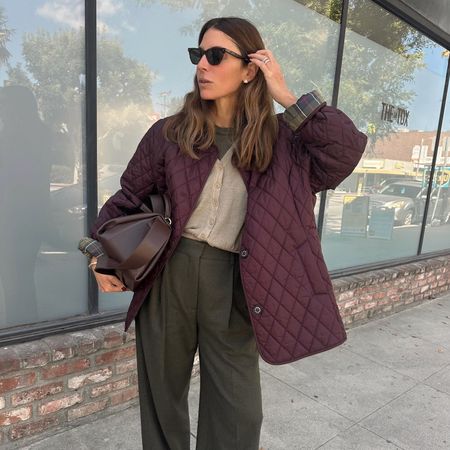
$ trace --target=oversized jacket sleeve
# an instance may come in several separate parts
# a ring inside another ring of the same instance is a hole
[[[159,128],[159,121],[150,127],[141,140],[120,179],[120,189],[107,200],[99,212],[98,216],[90,229],[90,235],[93,239],[97,239],[97,232],[100,226],[108,220],[117,217],[125,215],[139,207],[144,199],[152,192],[156,190],[156,178],[160,169],[161,163],[159,160],[158,149],[155,142],[155,136]]]
[[[350,118],[343,112],[337,108],[327,105],[317,91],[313,91],[300,97],[295,104],[289,107],[283,115],[293,132],[292,149],[294,153],[294,160],[302,165],[309,164],[310,185],[314,193],[328,189],[334,189],[346,178],[350,175],[363,155],[367,141],[367,136],[358,130]]]

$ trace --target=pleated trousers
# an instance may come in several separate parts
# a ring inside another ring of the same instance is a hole
[[[148,297],[140,309],[135,319],[136,331],[136,350],[143,450],[190,450],[190,425],[188,395],[194,356],[198,347],[200,364],[200,392],[196,450],[258,450],[263,417],[259,365],[259,355],[245,300],[239,269],[239,254],[212,247],[207,243],[183,237],[161,273],[154,283]]]

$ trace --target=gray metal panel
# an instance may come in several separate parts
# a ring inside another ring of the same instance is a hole
[[[447,0],[400,0],[406,5],[413,9],[422,16],[440,28],[447,33],[450,34],[450,2]]]
[[[434,6],[429,7],[433,12],[433,16],[439,16],[439,23],[437,23],[437,19],[432,17],[428,18],[422,12],[417,9],[416,4],[420,6],[421,10],[429,9],[424,0],[371,0],[392,13],[398,16],[415,28],[416,28],[427,36],[447,49],[450,48],[450,36],[449,25],[446,25],[445,22],[450,22],[450,15],[448,11],[447,0],[429,0],[431,5],[440,5],[441,9],[434,10]],[[446,29],[440,27],[443,22]]]

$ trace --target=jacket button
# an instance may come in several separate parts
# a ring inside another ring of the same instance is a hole
[[[260,314],[262,310],[260,306],[255,306],[253,309],[254,313],[256,314]]]
[[[243,258],[246,258],[248,254],[248,250],[244,249],[240,251],[240,253]]]

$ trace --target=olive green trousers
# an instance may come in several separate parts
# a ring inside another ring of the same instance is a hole
[[[143,450],[190,450],[190,424],[188,402],[188,393],[195,352],[198,347],[200,364],[200,394],[196,446],[196,450],[258,450],[263,417],[259,365],[259,355],[245,300],[239,269],[239,254],[212,247],[206,243],[183,237],[165,267],[153,285],[149,295],[136,316],[136,351]]]

